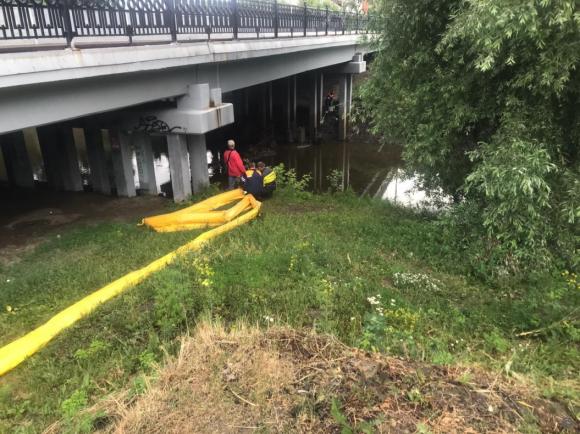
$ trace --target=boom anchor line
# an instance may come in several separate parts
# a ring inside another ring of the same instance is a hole
[[[139,284],[152,274],[164,268],[180,256],[198,250],[212,239],[252,220],[258,216],[262,204],[251,195],[245,195],[241,189],[236,189],[209,198],[191,206],[175,212],[143,219],[142,224],[158,232],[170,232],[212,227],[184,245],[137,270],[130,272],[87,296],[58,313],[46,322],[27,334],[0,348],[0,375],[4,375],[41,349],[62,331],[86,316],[102,304],[125,291]],[[235,201],[239,201],[228,210],[219,210]]]

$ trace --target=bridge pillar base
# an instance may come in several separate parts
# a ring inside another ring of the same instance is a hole
[[[125,197],[132,197],[136,196],[136,192],[132,164],[132,151],[128,135],[116,130],[110,132],[111,149],[115,182],[118,196]]]
[[[207,160],[207,151],[205,135],[187,135],[188,142],[189,160],[190,165],[192,193],[197,194],[201,192],[209,186],[209,176]]]
[[[0,150],[3,154],[4,160],[9,181],[15,186],[23,188],[34,188],[34,180],[32,168],[25,142],[23,131],[17,131],[0,137]]]
[[[155,195],[159,194],[155,172],[153,149],[152,148],[151,138],[149,135],[141,133],[136,133],[133,137],[133,142],[135,149],[139,174],[139,180],[140,188],[148,194]]]
[[[180,134],[167,134],[167,142],[170,172],[174,201],[181,202],[187,199],[192,193],[192,183],[191,183],[187,144],[187,139],[186,135]]]
[[[99,128],[88,128],[84,130],[87,150],[87,154],[90,170],[90,179],[94,191],[102,194],[109,195],[111,194],[111,186],[107,164],[107,160],[103,142],[102,130]]]

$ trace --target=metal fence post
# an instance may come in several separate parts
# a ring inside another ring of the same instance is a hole
[[[274,5],[273,3],[274,11],[274,37],[277,38],[278,38],[279,25],[279,18],[278,5],[278,1],[276,0],[274,0]]]
[[[359,32],[359,12],[357,9],[356,18],[356,26],[355,33],[358,34]]]
[[[63,1],[60,10],[63,21],[64,33],[65,38],[67,47],[70,47],[74,34],[73,36],[72,24],[70,14],[70,5],[69,1]]]
[[[341,19],[342,27],[342,35],[346,34],[345,33],[346,21],[346,14],[345,10],[343,10],[342,15],[342,21]]]
[[[305,1],[304,3],[304,21],[303,26],[304,24],[304,29],[303,35],[306,36],[307,34],[307,5]]]
[[[177,41],[177,26],[176,21],[177,21],[175,4],[175,0],[166,0],[167,10],[166,15],[168,19],[169,30],[170,28],[171,39],[172,43]]]
[[[328,36],[329,22],[329,8],[327,4],[326,8],[325,25],[325,35]]]
[[[232,8],[232,23],[233,39],[238,39],[239,17],[238,4],[237,0],[231,0]]]

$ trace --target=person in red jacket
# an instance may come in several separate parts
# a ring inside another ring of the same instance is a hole
[[[245,172],[245,168],[240,155],[235,149],[235,144],[234,140],[229,139],[227,143],[228,149],[224,153],[224,161],[227,169],[228,175],[228,189],[231,190],[235,188],[240,182],[240,178],[244,176]]]

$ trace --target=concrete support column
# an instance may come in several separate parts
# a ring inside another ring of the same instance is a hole
[[[64,184],[63,175],[60,169],[58,146],[58,132],[55,126],[46,126],[37,128],[37,132],[43,160],[46,177],[49,186],[56,190],[64,190]]]
[[[127,197],[132,197],[136,196],[136,192],[132,164],[132,151],[129,136],[118,130],[110,130],[111,152],[113,166],[114,178],[118,196]]]
[[[324,90],[324,74],[320,71],[319,78],[319,91],[318,102],[319,106],[318,119],[319,125],[322,120],[324,112],[325,91]]]
[[[189,161],[191,176],[191,188],[193,193],[197,194],[201,192],[209,186],[209,176],[207,158],[207,152],[205,135],[188,135],[187,139],[189,155]]]
[[[319,120],[318,113],[319,106],[318,101],[319,92],[317,72],[313,74],[313,79],[311,84],[312,88],[311,92],[312,92],[311,98],[310,109],[310,121],[311,139],[312,143],[316,141],[318,133],[318,124]]]
[[[63,132],[64,136],[64,153],[63,151],[64,175],[65,189],[68,191],[83,191],[82,179],[79,165],[78,154],[72,128],[68,127],[65,127]]]
[[[347,79],[346,77],[347,85],[347,93],[346,106],[346,110],[347,114],[350,114],[352,109],[352,102],[353,82],[353,74],[347,74]]]
[[[86,128],[84,129],[88,161],[89,162],[91,183],[94,191],[102,194],[111,195],[111,186],[106,155],[104,147],[102,130],[96,126],[92,128]]]
[[[267,90],[268,94],[268,117],[270,122],[272,123],[273,121],[273,82],[269,81]]]
[[[79,164],[77,151],[72,128],[66,125],[49,125],[51,126],[41,127],[37,129],[40,144],[44,162],[48,183],[58,190],[73,191],[82,191],[83,187]]]
[[[347,109],[348,95],[347,74],[341,74],[339,78],[339,127],[338,125],[339,131],[338,132],[339,140],[345,140],[347,136]]]
[[[268,105],[267,90],[267,86],[263,84],[260,88],[261,96],[261,104],[262,126],[263,130],[266,130],[268,125]]]
[[[180,134],[167,134],[167,142],[170,172],[174,201],[179,202],[186,200],[192,193],[192,186],[190,173],[186,135]]]
[[[294,140],[293,112],[293,94],[294,92],[292,86],[294,82],[293,78],[291,76],[287,81],[287,86],[285,110],[286,125],[287,137],[287,141],[291,144]]]
[[[250,90],[249,88],[245,88],[242,92],[243,92],[243,112],[245,117],[248,117],[250,113],[250,108],[249,110],[250,104]]]
[[[154,157],[151,139],[149,135],[142,133],[135,133],[133,136],[133,144],[135,149],[139,174],[139,178],[140,188],[149,194],[155,195],[159,194],[155,172]]]
[[[32,167],[26,146],[22,130],[0,137],[0,144],[4,159],[8,178],[13,185],[24,188],[34,188],[34,180]]]
[[[297,76],[295,75],[293,76],[292,93],[292,124],[294,130],[295,130],[297,126]]]
[[[8,185],[10,184],[10,180],[8,176],[6,165],[4,159],[3,153],[0,144],[0,186],[3,185]]]

